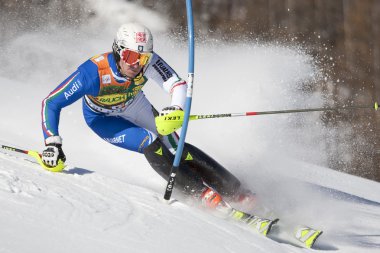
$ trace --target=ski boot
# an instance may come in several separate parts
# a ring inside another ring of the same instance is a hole
[[[249,214],[238,210],[232,207],[226,202],[223,200],[222,196],[211,188],[207,186],[202,193],[200,199],[203,206],[212,210],[215,210],[222,214],[226,217],[231,218],[236,221],[242,222],[246,224],[261,234],[265,236],[269,233],[273,225],[277,223],[278,219],[272,220]]]

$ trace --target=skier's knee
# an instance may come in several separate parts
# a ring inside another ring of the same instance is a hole
[[[162,177],[166,180],[168,180],[170,174],[174,159],[174,155],[169,151],[159,138],[158,138],[146,148],[144,150],[144,154],[153,169]],[[191,193],[196,192],[203,188],[203,182],[199,175],[193,172],[189,166],[185,163],[181,163],[177,173],[175,187],[179,189],[183,192],[193,194]]]
[[[186,143],[184,149],[182,160],[189,164],[189,166],[193,168],[202,178],[205,182],[207,184],[215,189],[220,193],[225,196],[232,196],[236,194],[240,189],[241,184],[239,180],[230,172],[224,167],[204,152],[198,148],[190,144]]]
[[[167,152],[164,146],[161,142],[159,138],[155,138],[157,139],[153,142],[147,147],[143,150],[144,155],[151,166],[160,176],[167,180],[169,176],[170,170],[170,165],[173,159],[173,156]]]

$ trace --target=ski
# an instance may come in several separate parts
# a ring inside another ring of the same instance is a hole
[[[250,212],[246,212],[246,209],[253,209],[251,208],[243,207],[246,205],[250,206],[248,202],[241,206],[241,204],[239,210],[231,207],[230,216],[235,220],[240,221],[248,225],[253,228],[258,232],[263,235],[268,237],[271,239],[281,243],[285,243],[290,244],[294,246],[305,248],[312,248],[316,242],[319,237],[323,234],[323,230],[314,229],[308,226],[304,225],[295,224],[291,224],[285,220],[282,222],[278,223],[280,219],[276,217],[278,217],[271,209],[263,205],[255,205],[256,212],[259,212],[261,216],[250,214]],[[276,223],[276,227],[275,231],[269,234],[272,228]],[[240,211],[242,207],[244,211]]]
[[[312,248],[317,239],[322,235],[323,231],[320,230],[316,230],[306,226],[300,226],[299,228],[298,226],[294,232],[294,237],[300,242],[307,248]]]
[[[250,227],[252,228],[259,233],[265,236],[270,232],[273,225],[277,223],[280,219],[275,219],[271,220],[271,219],[264,218],[254,215],[249,214],[235,209],[232,209],[230,216],[233,219],[242,222],[246,224]]]
[[[321,230],[317,230],[307,226],[297,226],[292,234],[288,231],[286,238],[278,238],[278,235],[274,235],[270,234],[272,227],[279,222],[278,218],[273,219],[265,218],[255,215],[243,212],[233,208],[232,209],[229,216],[234,220],[241,222],[247,225],[254,230],[260,234],[278,242],[290,244],[294,246],[305,248],[312,248],[319,237],[322,235],[323,231]],[[282,231],[281,226],[279,226],[278,231]]]

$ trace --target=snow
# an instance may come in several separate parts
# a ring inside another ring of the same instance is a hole
[[[82,117],[80,101],[62,110],[60,132],[64,140],[64,150],[68,159],[68,169],[63,173],[50,173],[16,154],[10,155],[0,153],[0,253],[75,252],[263,252],[282,253],[313,251],[268,239],[239,224],[219,218],[185,203],[178,202],[168,205],[162,199],[166,183],[150,167],[142,155],[119,149],[101,140],[86,126]],[[262,198],[264,203],[276,213],[284,224],[306,224],[325,231],[315,246],[320,252],[380,252],[380,184],[329,169],[326,165],[324,138],[329,130],[324,128],[317,112],[309,114],[264,116],[228,119],[201,120],[190,124],[187,140],[204,150],[229,169]],[[320,106],[323,101],[320,93],[302,91],[302,84],[317,82],[322,76],[312,57],[300,48],[294,46],[245,42],[238,44],[224,44],[215,42],[197,43],[193,107],[192,111],[196,114],[273,110]],[[100,24],[110,28],[130,20],[119,15],[117,19],[112,21],[104,15],[81,27],[64,31],[71,40],[63,40],[64,35],[33,32],[23,34],[9,43],[1,46],[6,64],[0,68],[1,104],[0,143],[27,149],[43,150],[43,143],[40,122],[40,106],[42,99],[83,61],[93,55],[109,50],[115,29],[104,30],[100,38],[93,30]],[[185,43],[173,41],[165,35],[167,20],[144,10],[139,10],[132,4],[119,1],[98,1],[100,8],[114,10],[115,5],[125,4],[125,10],[136,10],[133,20],[147,14],[153,19],[146,21],[156,35],[155,50],[167,60],[185,78],[187,74],[187,51]],[[167,105],[170,98],[153,84],[147,84],[145,92],[157,109]],[[15,50],[28,41],[28,54]]]

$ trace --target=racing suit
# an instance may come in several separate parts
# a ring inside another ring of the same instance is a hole
[[[149,79],[156,83],[171,95],[171,104],[184,108],[187,85],[165,61],[158,54],[153,53],[150,61],[134,79],[123,77],[119,72],[113,53],[105,53],[91,58],[84,63],[45,98],[42,103],[42,128],[45,139],[51,136],[59,136],[58,128],[61,109],[82,98],[83,102],[83,112],[86,123],[99,137],[112,144],[125,149],[144,154],[150,164],[163,178],[168,179],[178,140],[178,136],[174,133],[167,136],[159,136],[156,129],[155,120],[157,112],[143,93],[142,89]],[[202,151],[194,146],[186,143],[179,171],[178,170],[176,187],[181,189],[184,193],[199,194],[203,189],[205,184],[214,188],[220,193],[227,196],[233,196],[239,190],[240,182],[222,166]]]

